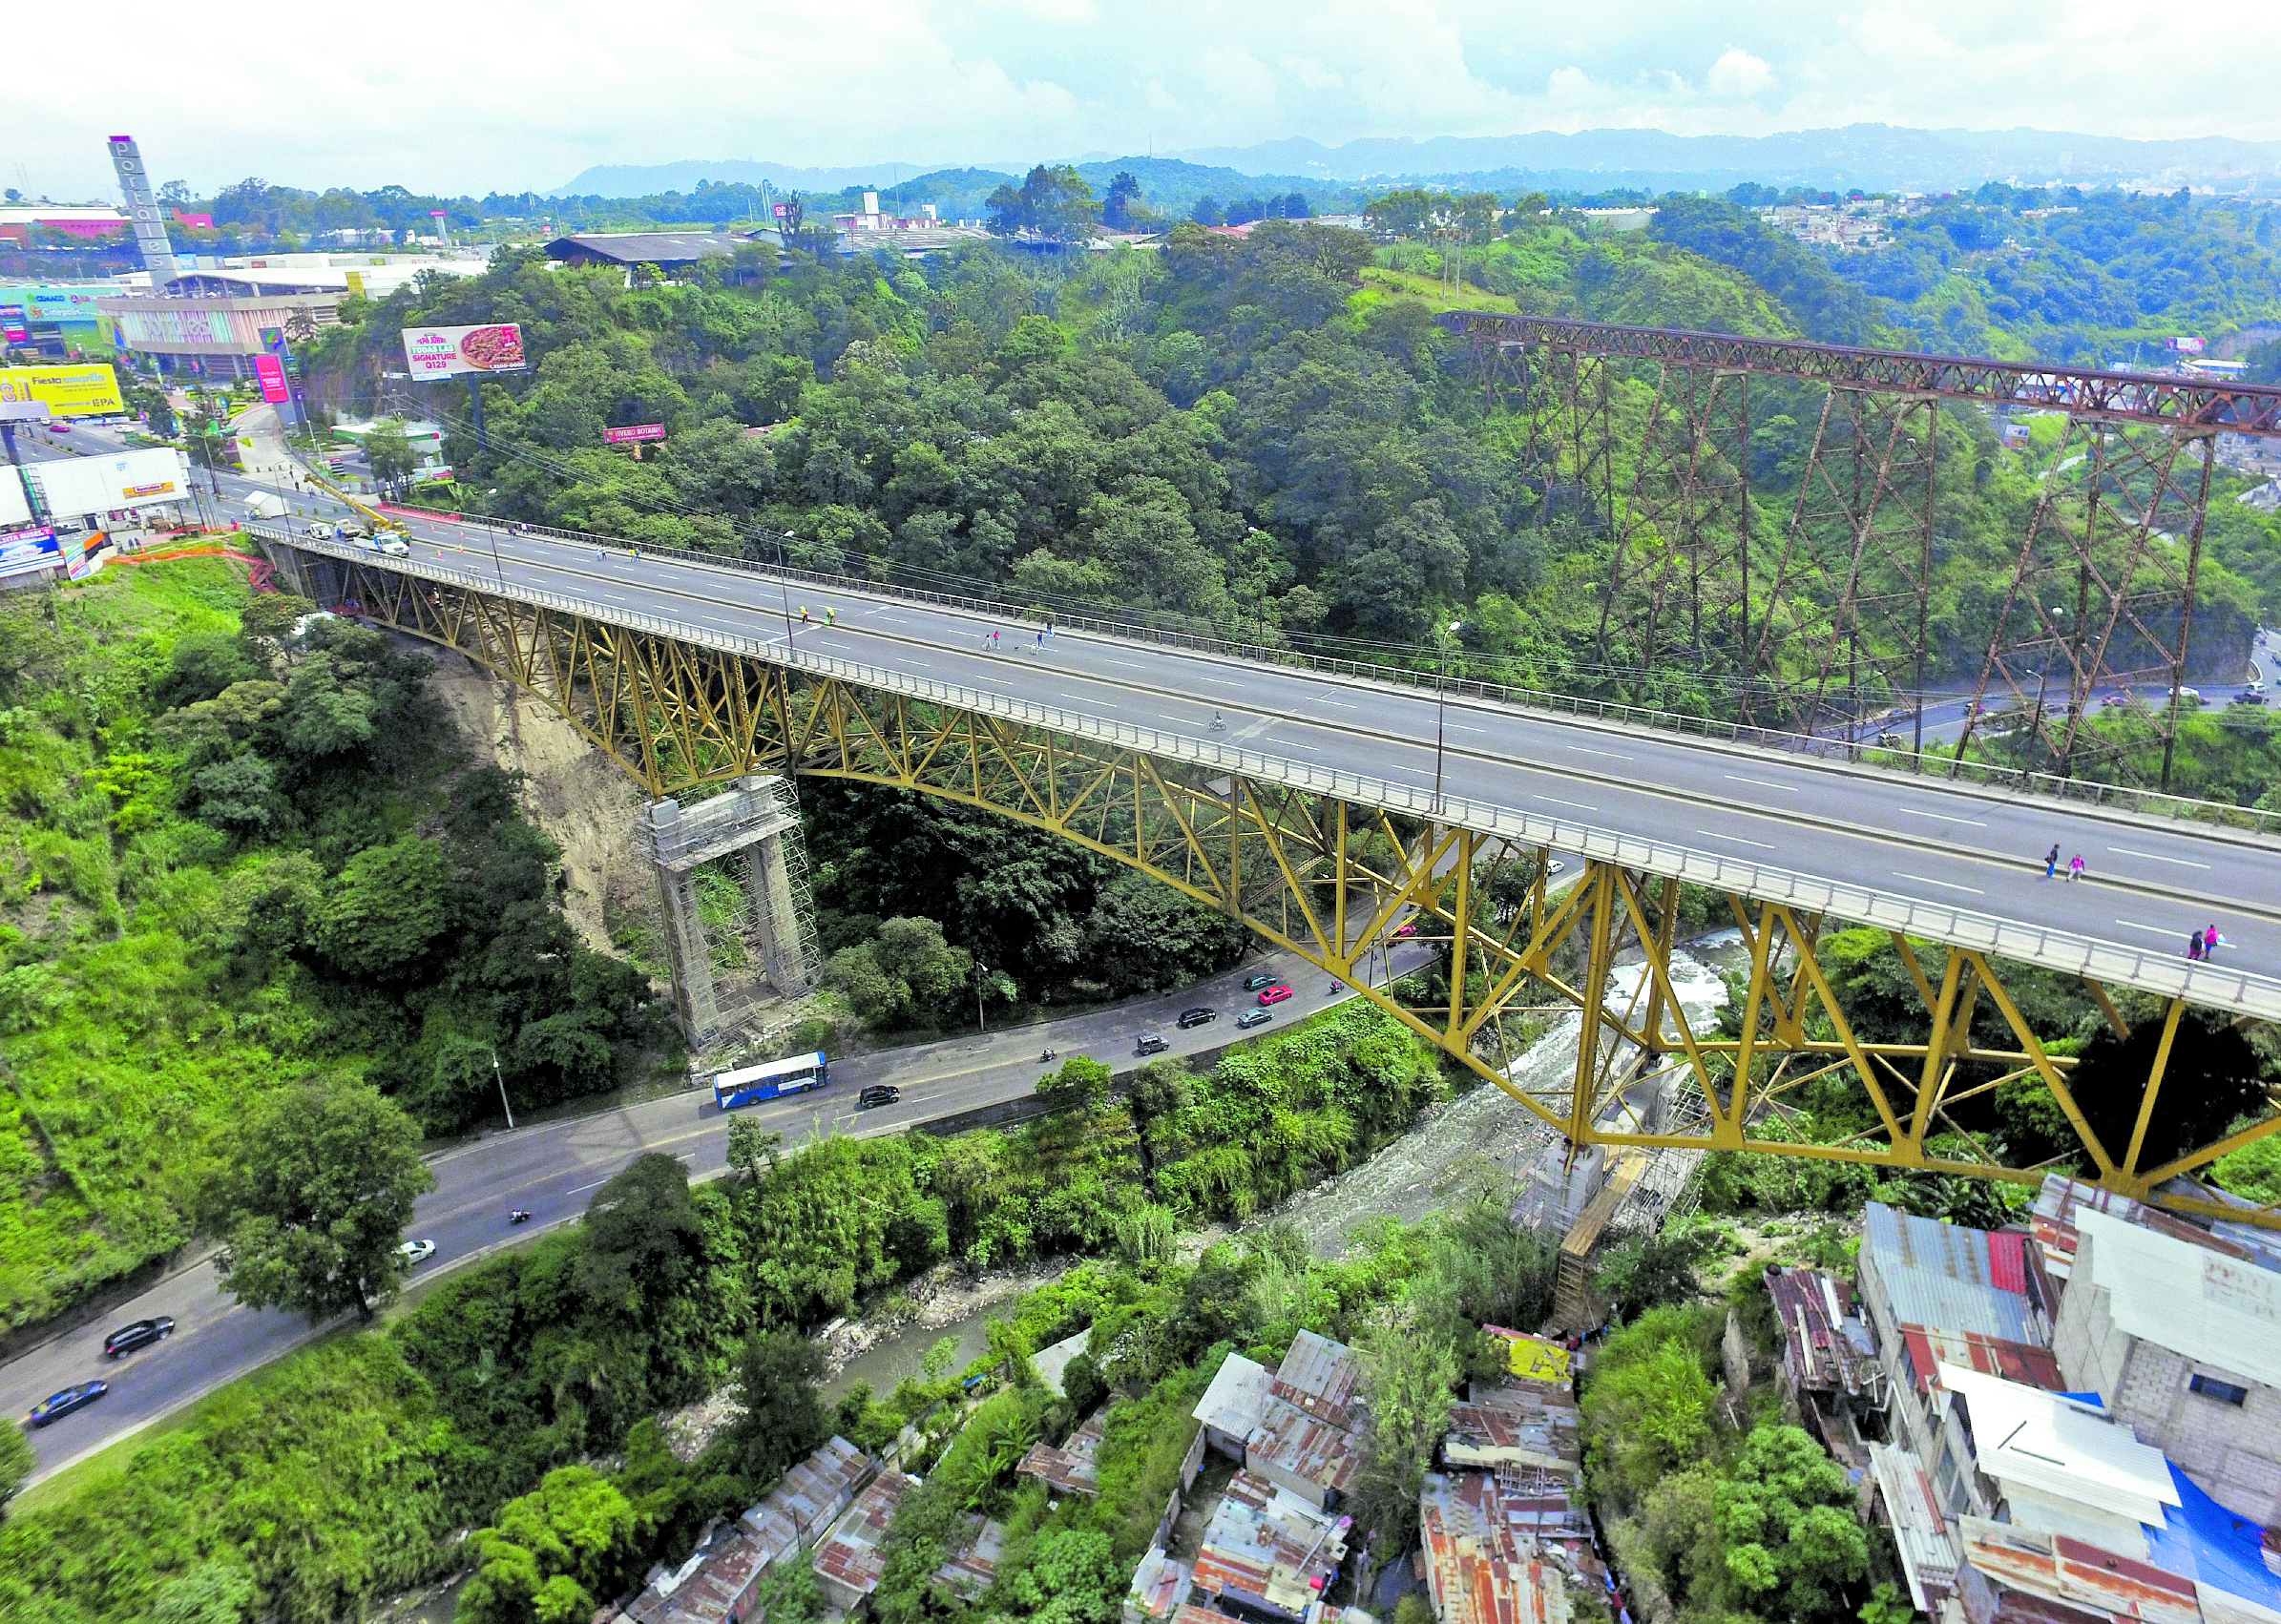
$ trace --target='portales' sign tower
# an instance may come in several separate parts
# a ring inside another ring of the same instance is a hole
[[[178,270],[165,226],[134,137],[115,135],[108,143],[121,193],[146,267],[156,288],[174,278]]]

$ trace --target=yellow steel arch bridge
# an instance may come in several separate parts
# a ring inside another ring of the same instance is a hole
[[[421,559],[392,560],[280,534],[263,536],[281,572],[319,601],[458,653],[552,708],[655,797],[770,771],[860,781],[960,802],[1054,833],[1160,880],[1342,979],[1578,1145],[1664,1146],[1760,1153],[2035,1183],[2045,1170],[2002,1166],[1958,1120],[1957,1107],[2007,1085],[2041,1091],[2074,1134],[2066,1162],[2117,1194],[2281,1227],[2281,1215],[2217,1205],[2207,1191],[2162,1187],[2281,1129],[2281,1110],[2159,1161],[2145,1153],[2166,1093],[2193,1085],[2166,1072],[2188,997],[2126,993],[2082,977],[2112,1029],[2125,1033],[2124,1008],[2159,1022],[2160,1035],[2129,1133],[2097,1134],[2069,1084],[2077,1063],[2038,1033],[1994,951],[1967,945],[1927,947],[1898,927],[1887,932],[1915,994],[1915,1030],[1906,1041],[1871,1040],[1852,1030],[1822,958],[1824,933],[1851,921],[1792,897],[1715,892],[1713,922],[1738,929],[1749,964],[1734,1018],[1716,1035],[1696,1035],[1680,1013],[1670,957],[1684,905],[1681,880],[1611,856],[1589,857],[1580,875],[1549,885],[1547,848],[1435,814],[1435,807],[1372,804],[1335,772],[1300,779],[1255,770],[1243,752],[1082,718],[779,646],[771,652]],[[1799,1143],[1771,1129],[1802,1088],[1833,1079],[1858,1093],[1875,1125],[1842,1143]],[[1517,1081],[1511,1069],[1548,1013],[1574,1010],[1582,1022],[1574,1071],[1548,1086]],[[1399,937],[1440,944],[1447,958],[1421,999],[1416,979],[1378,986],[1371,971]],[[1650,1123],[1633,1104],[1659,1073],[1683,1107]]]

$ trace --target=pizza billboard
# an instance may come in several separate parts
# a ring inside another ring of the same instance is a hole
[[[528,368],[519,323],[498,323],[473,326],[430,327],[401,330],[408,371],[415,380],[438,380],[461,375],[524,370]]]
[[[41,367],[0,367],[0,405],[36,403],[45,406],[53,417],[120,415],[125,409],[115,369],[109,364],[75,364]]]

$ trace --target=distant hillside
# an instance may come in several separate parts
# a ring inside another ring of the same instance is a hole
[[[811,168],[748,159],[689,160],[654,165],[598,165],[588,168],[564,185],[546,193],[550,197],[639,198],[673,192],[690,193],[701,180],[756,185],[764,180],[784,191],[836,192],[849,186],[889,186],[897,178],[921,175],[933,166],[910,162]]]
[[[1523,179],[1549,190],[1592,190],[1622,185],[1651,190],[1725,188],[1746,179],[1788,186],[1929,191],[1973,186],[1991,179],[2153,182],[2213,185],[2235,191],[2254,181],[2261,192],[2281,193],[2281,142],[2250,142],[2219,137],[2154,141],[2022,129],[2001,132],[1913,129],[1858,123],[1842,129],[1786,133],[1760,137],[1675,135],[1653,130],[1597,130],[1569,135],[1542,132],[1506,136],[1361,139],[1331,148],[1305,138],[1187,151],[1185,158],[1251,175],[1302,175],[1318,183],[1379,178]]]

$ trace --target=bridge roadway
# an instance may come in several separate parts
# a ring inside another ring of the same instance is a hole
[[[1454,697],[1440,718],[1449,820],[1807,906],[1874,923],[2227,1009],[2281,1018],[2281,843],[2245,832],[2059,801]],[[991,700],[1049,706],[1078,720],[1151,730],[1152,751],[1213,760],[1239,747],[1254,776],[1361,775],[1347,799],[1425,809],[1434,787],[1437,704],[1432,691],[1060,629],[1040,642],[1035,623],[880,593],[784,582],[769,574],[448,521],[420,519],[410,558],[368,563],[476,573],[487,588],[573,599],[600,620],[663,621],[700,640],[741,639],[761,658],[830,656],[884,686],[952,683]],[[2213,967],[2187,964],[2187,932],[2215,924],[2225,943]],[[2043,856],[2053,844],[2086,863],[2082,883],[2042,879]]]

